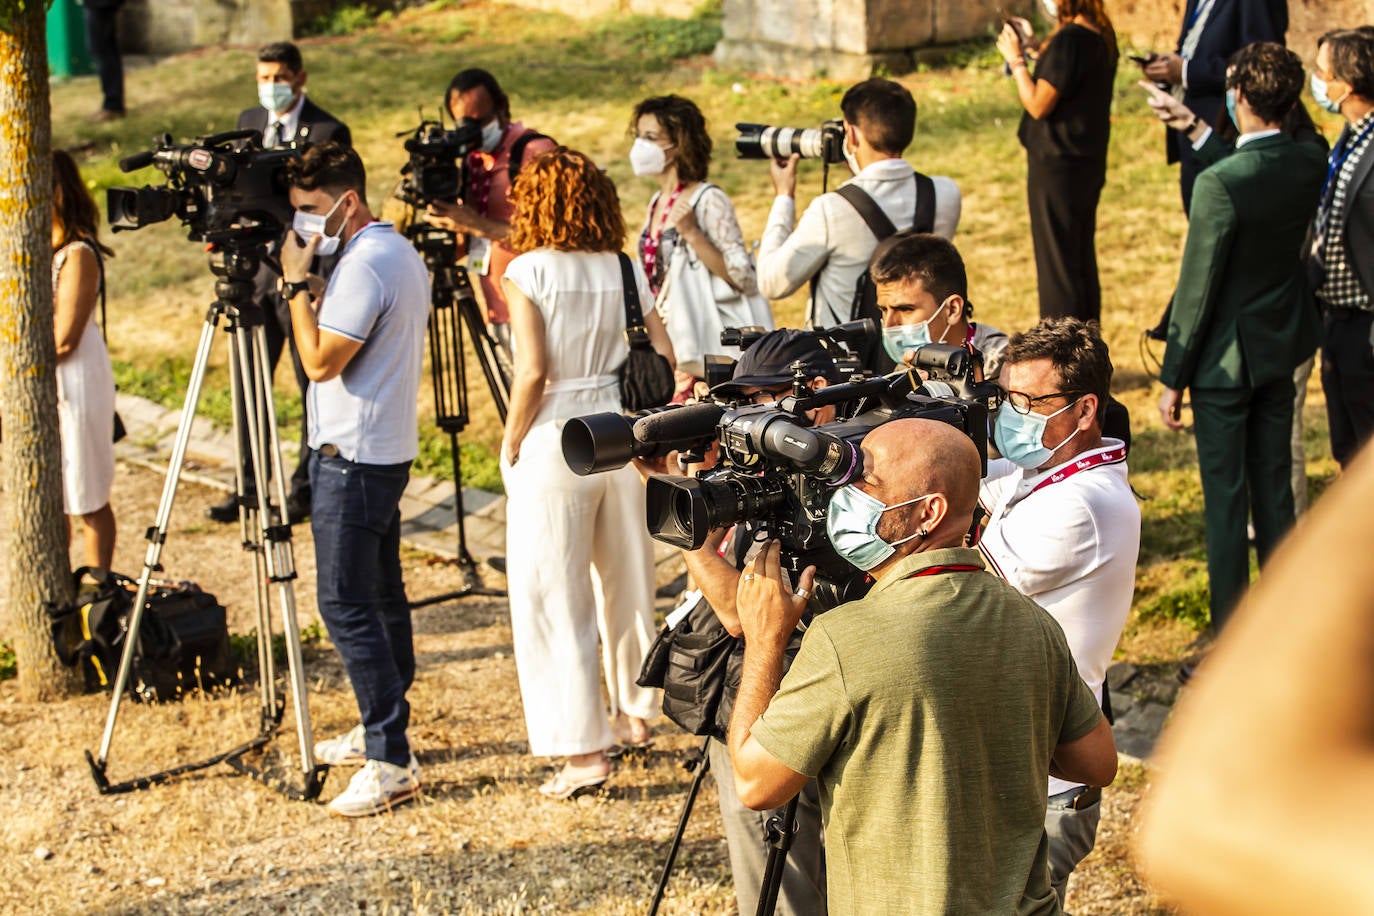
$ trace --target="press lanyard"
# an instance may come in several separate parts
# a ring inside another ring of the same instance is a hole
[[[645,272],[651,291],[657,296],[658,288],[654,275],[661,238],[669,214],[684,188],[683,184],[679,183],[668,199],[662,213],[657,232],[653,231],[652,224],[644,240],[642,258]]]
[[[1332,190],[1335,180],[1343,166],[1354,150],[1359,147],[1374,129],[1374,117],[1369,122],[1354,140],[1333,150],[1328,159],[1328,171],[1320,199],[1324,208],[1326,205],[1328,192]]]
[[[1201,18],[1211,7],[1216,0],[1200,0],[1194,10],[1194,12],[1188,24],[1187,32],[1191,32]]]
[[[1077,460],[1070,466],[1060,471],[1055,472],[1032,488],[1028,496],[1045,488],[1063,481],[1076,474],[1097,466],[1120,463],[1126,459],[1126,447],[1123,446],[1096,453]]]
[[[983,571],[983,567],[970,564],[950,564],[933,566],[914,572],[903,578],[909,579],[937,575],[952,572],[974,572]]]

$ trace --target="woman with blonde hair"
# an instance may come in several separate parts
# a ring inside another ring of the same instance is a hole
[[[561,147],[535,156],[522,167],[511,194],[516,209],[507,243],[520,254],[510,263],[503,280],[509,302],[515,359],[510,406],[501,452],[501,468],[507,496],[507,569],[514,646],[531,754],[568,757],[566,765],[539,788],[547,797],[566,798],[605,782],[610,768],[607,752],[617,738],[639,745],[648,741],[647,719],[657,715],[658,695],[634,683],[653,635],[654,585],[652,544],[645,525],[643,487],[632,467],[581,477],[568,469],[559,446],[563,425],[572,417],[622,409],[616,372],[627,360],[625,293],[621,263],[625,229],[614,185],[586,155]],[[669,340],[653,309],[644,309],[645,324],[654,349],[672,360]],[[642,270],[632,271],[641,304],[652,302]],[[604,665],[612,719],[602,701],[599,668]]]
[[[108,569],[113,560],[117,528],[110,501],[114,472],[113,432],[115,387],[109,355],[95,319],[95,309],[105,292],[104,258],[114,253],[98,240],[99,212],[83,181],[75,161],[63,150],[53,152],[52,276],[57,367],[57,384],[65,511],[68,516],[79,516],[83,527],[86,565]]]
[[[1024,112],[1018,134],[1028,158],[1027,195],[1037,274],[1040,317],[1075,317],[1085,321],[1101,319],[1101,293],[1095,250],[1096,211],[1105,179],[1113,86],[1118,60],[1117,37],[1101,0],[1042,0],[1045,12],[1056,28],[1039,47],[1033,75],[1026,56],[1036,51],[1029,24],[1023,18],[1009,21],[996,42],[1009,67]]]

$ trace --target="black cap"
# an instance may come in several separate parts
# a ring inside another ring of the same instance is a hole
[[[767,333],[746,350],[737,363],[730,381],[714,386],[712,394],[734,394],[747,387],[770,388],[791,382],[794,377],[793,364],[800,361],[804,366],[808,380],[820,374],[832,383],[839,381],[840,375],[832,357],[822,346],[817,335],[810,331],[794,329],[778,329]]]

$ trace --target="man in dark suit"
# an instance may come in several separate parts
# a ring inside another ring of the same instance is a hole
[[[1144,76],[1158,83],[1168,83],[1184,104],[1206,122],[1213,122],[1224,109],[1226,61],[1235,51],[1252,43],[1261,41],[1283,43],[1288,24],[1287,0],[1187,0],[1176,52],[1155,57],[1144,65]],[[1166,131],[1167,162],[1180,165],[1180,183],[1185,214],[1189,213],[1194,180],[1205,164],[1199,162],[1192,148],[1172,131]]]
[[[88,48],[96,64],[102,91],[102,106],[91,119],[100,123],[125,116],[124,83],[122,61],[118,40],[118,14],[124,0],[84,0],[85,34]]]
[[[1333,455],[1344,468],[1374,432],[1374,179],[1374,46],[1374,29],[1366,28],[1329,33],[1319,41],[1312,83],[1314,97],[1323,108],[1342,114],[1348,121],[1329,158],[1327,177],[1312,234],[1309,275],[1323,313],[1322,374]]]
[[[1318,335],[1317,316],[1300,262],[1303,241],[1326,167],[1319,146],[1295,141],[1280,131],[1280,122],[1301,94],[1304,70],[1297,56],[1276,43],[1257,43],[1235,53],[1227,83],[1228,102],[1240,132],[1236,152],[1200,173],[1195,186],[1192,214],[1170,321],[1161,379],[1166,388],[1158,406],[1166,427],[1181,431],[1181,389],[1190,389],[1204,502],[1212,627],[1219,630],[1250,581],[1246,523],[1248,498],[1260,563],[1264,565],[1294,518],[1289,441],[1293,414],[1293,370],[1314,352]]]
[[[264,149],[291,146],[299,148],[328,141],[351,147],[351,135],[348,126],[309,100],[304,93],[307,75],[299,48],[290,42],[275,42],[262,47],[257,54],[256,77],[259,105],[240,112],[236,129],[259,131]],[[296,380],[301,394],[301,444],[299,460],[290,480],[287,513],[292,523],[304,520],[310,513],[310,487],[308,469],[308,420],[305,395],[309,383],[294,342],[289,308],[278,293],[279,268],[264,261],[255,278],[254,297],[265,313],[269,365],[274,375],[284,347],[289,348]],[[212,520],[228,524],[238,520],[238,500],[234,495],[206,510]],[[327,277],[335,258],[322,258],[321,275]],[[244,477],[251,482],[251,463],[245,461]],[[247,457],[246,437],[241,451]]]

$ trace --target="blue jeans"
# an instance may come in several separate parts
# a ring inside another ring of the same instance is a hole
[[[409,720],[409,706],[405,695],[414,678],[415,667],[410,610],[404,588],[399,553],[400,531],[399,501],[409,478],[410,461],[394,465],[366,465],[313,451],[310,461],[310,479],[314,495],[311,522],[316,551],[318,609],[342,658],[356,697],[365,734],[366,757],[402,766],[408,765],[410,751],[405,733]]]

